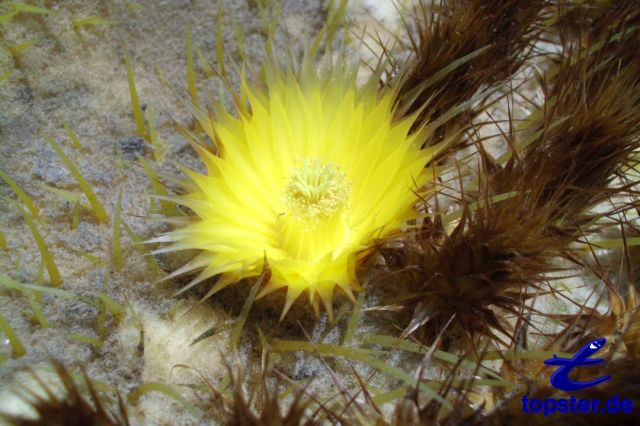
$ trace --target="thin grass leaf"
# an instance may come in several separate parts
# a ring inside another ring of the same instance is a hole
[[[155,118],[153,106],[149,105],[146,112],[149,135],[149,141],[153,148],[154,162],[161,164],[164,162],[164,149],[162,141],[159,139],[155,125]]]
[[[520,153],[527,147],[538,140],[545,132],[554,129],[568,119],[568,117],[563,117],[551,124],[545,129],[541,129],[532,134],[516,145],[515,149],[516,153]],[[497,163],[503,166],[510,160],[513,155],[512,150],[508,150],[496,160]],[[535,124],[539,118],[539,114],[543,114],[543,110],[537,110],[531,114],[527,120],[531,119],[531,122]],[[544,103],[551,105],[547,105],[547,108],[551,108],[553,104],[553,100],[548,100]]]
[[[0,231],[0,249],[6,250],[8,247],[7,241],[2,231]]]
[[[98,16],[89,16],[83,18],[75,19],[71,21],[71,26],[72,30],[76,30],[82,27],[87,26],[113,25],[117,22],[110,20],[108,20]]]
[[[604,249],[613,249],[622,248],[626,246],[631,247],[640,245],[640,237],[627,237],[626,239],[622,238],[611,239],[607,239],[587,242],[587,245],[595,248]],[[585,250],[588,250],[588,247],[585,247]]]
[[[219,5],[217,16],[216,29],[216,55],[218,63],[218,71],[221,76],[225,76],[226,72],[224,64],[224,49],[222,31],[222,23],[224,11],[224,0],[222,0]]]
[[[3,74],[0,74],[0,83],[7,79],[13,75],[13,73],[14,72],[10,71]]]
[[[88,344],[94,346],[99,349],[102,348],[104,342],[100,339],[80,334],[68,334],[66,337],[71,340],[73,340],[82,343]]]
[[[143,243],[144,239],[137,235],[127,224],[123,222],[122,224],[125,230],[129,237],[134,243],[134,247],[141,255],[145,260],[147,264],[154,274],[158,275],[161,273],[161,269],[159,265],[155,259],[146,248]]]
[[[358,361],[373,368],[381,371],[390,376],[400,380],[409,386],[417,386],[417,379],[409,373],[399,368],[392,366],[387,362],[376,358],[372,358],[371,355],[381,354],[385,354],[385,351],[370,350],[355,348],[350,348],[336,345],[307,342],[305,341],[292,341],[275,339],[270,342],[270,348],[275,352],[302,351],[312,353],[319,353],[322,355],[332,357],[343,357]],[[420,383],[419,387],[422,394],[439,402],[446,408],[452,410],[451,404],[447,401],[433,389],[424,383]]]
[[[246,52],[244,42],[244,35],[242,29],[238,24],[234,17],[231,15],[231,21],[236,41],[236,44],[240,55],[241,63],[247,63]]]
[[[48,328],[50,325],[48,320],[44,314],[41,308],[41,304],[37,297],[37,293],[27,296],[27,300],[32,311],[33,320],[38,323],[44,328]]]
[[[452,222],[461,218],[465,209],[459,209],[442,217],[442,221],[445,225],[449,225]],[[509,199],[515,197],[518,193],[518,191],[512,191],[507,193],[499,194],[490,198],[490,203],[495,204]],[[484,207],[487,203],[483,200],[477,202],[471,203],[466,207],[469,212],[472,212]]]
[[[16,203],[16,206],[22,215],[36,243],[42,259],[46,266],[51,283],[54,286],[62,285],[63,281],[52,255],[49,250],[47,245],[39,231],[35,223],[28,213],[18,205]]]
[[[264,31],[266,35],[263,48],[268,57],[272,57],[273,55],[274,35],[278,27],[281,15],[281,5],[274,6],[270,1],[268,5],[266,5],[261,1],[257,1],[258,9]]]
[[[169,319],[174,320],[176,316],[179,309],[184,305],[185,301],[184,299],[180,299],[175,303],[167,310],[166,315]]]
[[[43,286],[20,283],[5,275],[0,274],[0,286],[23,293],[28,295],[32,292],[46,294],[53,296],[68,299],[77,300],[81,297],[72,291]]]
[[[13,3],[12,6],[14,11],[27,13],[38,14],[49,14],[53,12],[52,10],[41,7],[35,6],[30,5],[22,3]]]
[[[486,352],[483,356],[483,360],[500,360],[504,359],[507,360],[542,360],[550,358],[554,355],[561,357],[571,358],[574,354],[561,352],[527,350],[515,352],[510,350],[508,351],[492,351]]]
[[[371,333],[365,336],[364,341],[368,344],[380,345],[389,348],[397,348],[416,353],[423,354],[427,352],[428,348],[422,345],[406,340],[400,340],[395,337]],[[460,361],[459,356],[440,350],[433,351],[433,357],[453,365],[459,364],[464,367],[468,368],[473,371],[477,370],[479,374],[485,374],[494,378],[502,383],[506,383],[502,377],[496,373],[469,360]]]
[[[107,261],[83,251],[75,249],[71,247],[66,247],[68,251],[81,257],[87,260],[91,263],[95,265],[96,267],[100,267],[106,265]]]
[[[189,345],[191,347],[204,340],[217,334],[218,329],[215,326],[208,329],[193,340]]]
[[[17,335],[0,311],[0,329],[5,335],[9,341],[12,348],[12,352],[11,354],[12,358],[18,358],[24,356],[27,352],[24,346],[20,340]]]
[[[169,195],[165,187],[161,182],[157,174],[149,164],[144,158],[140,157],[140,161],[142,165],[144,170],[147,174],[149,178],[151,186],[155,194],[164,197],[168,197]],[[163,215],[169,217],[176,215],[176,207],[170,202],[166,200],[160,199],[160,210]]]
[[[116,205],[115,214],[113,223],[112,246],[112,263],[114,271],[121,271],[123,262],[122,257],[121,227],[122,194],[122,188],[119,192]]]
[[[90,206],[86,202],[82,194],[77,194],[73,192],[58,188],[53,187],[42,183],[38,183],[38,186],[55,195],[67,202],[74,205],[78,203],[83,207],[90,210]]]
[[[9,47],[10,52],[15,55],[16,54],[24,52],[30,48],[38,41],[38,37],[34,37],[24,42],[12,47]]]
[[[79,201],[74,204],[74,206],[72,216],[72,223],[71,227],[72,231],[77,229],[79,224],[80,216],[80,211],[81,205],[80,201]]]
[[[69,137],[69,138],[73,145],[75,149],[80,150],[84,149],[83,148],[78,138],[67,123],[63,121],[63,126]]]
[[[32,321],[39,323],[44,328],[49,328],[49,323],[41,308],[42,302],[42,293],[33,292],[25,295],[32,310],[31,315]],[[40,286],[44,286],[45,263],[42,260],[38,269],[37,278],[37,284]]]
[[[344,337],[343,343],[346,343],[352,341],[355,335],[356,329],[362,315],[362,308],[364,301],[364,293],[361,293],[358,297],[354,306],[353,307],[353,311],[347,327],[347,330]]]
[[[126,311],[125,306],[115,301],[111,298],[104,292],[98,293],[97,299],[102,303],[103,303],[107,311],[119,322],[124,316]]]
[[[2,15],[0,15],[0,24],[7,22],[8,22],[20,12],[16,10],[12,10],[12,11]]]
[[[405,396],[410,388],[406,386],[401,387],[397,388],[390,391],[379,394],[373,397],[373,402],[377,405],[381,405],[396,400]]]
[[[349,0],[340,0],[338,7],[333,7],[334,2],[331,3],[331,7],[329,9],[327,21],[327,30],[326,32],[327,38],[326,44],[330,50],[333,44],[333,40],[335,36],[338,31],[343,25],[345,19],[346,13],[346,9]]]
[[[43,135],[48,142],[60,158],[64,164],[73,176],[82,190],[90,205],[94,214],[99,221],[106,224],[109,223],[109,218],[102,204],[99,200],[89,184],[82,175],[79,170],[56,142],[49,135]]]
[[[40,212],[34,201],[27,195],[25,191],[20,188],[10,177],[1,170],[0,171],[0,176],[15,193],[22,202],[29,210],[33,217],[39,218]]]
[[[96,326],[95,324],[96,333],[101,341],[105,340],[107,335],[106,320],[107,322],[106,313],[106,308],[104,302],[98,299],[98,312],[96,318]]]
[[[137,92],[135,85],[135,81],[129,53],[126,48],[124,56],[127,73],[127,78],[130,92],[132,111],[137,130],[138,135],[148,141],[148,135],[145,127],[144,116],[140,104]]]
[[[266,270],[259,278],[254,285],[251,290],[247,299],[244,304],[241,312],[237,319],[234,327],[231,334],[230,339],[231,347],[236,348],[238,343],[240,339],[241,334],[248,317],[249,312],[254,301],[258,291],[262,286],[263,281],[265,277]]]
[[[191,413],[196,414],[199,410],[183,396],[173,388],[166,384],[158,382],[145,382],[133,389],[127,396],[127,401],[132,405],[137,405],[141,397],[148,392],[159,392],[164,394],[179,403]]]
[[[452,62],[437,72],[411,91],[406,94],[412,96],[416,97],[411,99],[413,103],[420,93],[440,81],[459,67],[468,62],[487,51],[491,46],[487,45],[478,49]],[[411,92],[415,91],[415,95]]]
[[[198,64],[205,74],[206,78],[211,78],[215,76],[216,74],[212,67],[211,66],[208,62],[202,51],[198,48],[195,49],[196,55],[198,59]]]
[[[135,12],[145,7],[144,6],[144,5],[134,2],[126,2],[126,6],[127,10],[131,12]]]
[[[190,23],[187,28],[186,43],[186,49],[187,71],[186,69],[187,86],[193,105],[198,105],[198,95],[196,83],[195,71],[194,67],[193,54],[191,32],[192,28]]]

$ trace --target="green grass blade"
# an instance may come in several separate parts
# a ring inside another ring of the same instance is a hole
[[[105,265],[106,265],[106,261],[96,256],[90,254],[83,251],[72,248],[67,246],[66,249],[72,253],[77,255],[85,259],[97,267],[101,267]]]
[[[94,214],[99,221],[103,223],[109,223],[109,218],[103,206],[89,184],[82,175],[79,170],[61,148],[50,136],[44,135],[44,137],[48,142],[60,158],[64,164],[73,176],[82,190],[90,205]]]
[[[211,78],[215,76],[216,74],[212,67],[211,66],[208,62],[202,51],[198,48],[195,49],[198,60],[199,65],[202,69],[205,74],[207,78]]]
[[[78,138],[67,123],[63,121],[63,126],[69,137],[69,138],[73,145],[75,149],[80,150],[83,148]]]
[[[46,185],[47,184],[38,183],[38,186],[55,195],[59,197],[63,200],[72,204],[80,203],[81,206],[86,208],[90,210],[90,207],[82,202],[84,200],[82,195],[80,194]]]
[[[0,231],[0,249],[6,250],[8,247],[7,241],[2,231]]]
[[[94,346],[99,349],[103,346],[103,341],[97,338],[92,337],[80,334],[70,334],[66,336],[67,338],[78,342],[88,344]]]
[[[9,48],[10,52],[15,55],[16,54],[24,52],[30,48],[38,41],[38,40],[37,36],[15,46]]]
[[[379,370],[390,376],[400,380],[410,386],[415,386],[418,380],[411,374],[399,368],[392,366],[386,361],[371,357],[370,355],[382,352],[356,348],[352,348],[328,344],[316,344],[304,341],[293,341],[276,339],[270,342],[270,348],[275,351],[302,351],[312,353],[319,353],[325,356],[334,357],[345,357],[362,363]],[[422,394],[439,402],[447,409],[452,409],[451,404],[443,398],[433,389],[425,384],[421,383],[419,387]]]
[[[640,237],[628,237],[625,239],[621,238],[611,239],[606,239],[594,241],[590,241],[586,244],[595,248],[604,249],[613,249],[622,248],[626,246],[631,247],[640,245]]]
[[[189,24],[187,29],[186,44],[186,52],[187,68],[186,72],[187,84],[188,91],[191,97],[193,105],[198,105],[198,94],[197,90],[195,73],[193,57],[192,40],[191,33],[191,24]]]
[[[34,321],[38,323],[44,328],[48,328],[50,325],[48,320],[44,314],[41,308],[41,304],[37,297],[37,292],[36,294],[28,295],[27,300],[29,304],[32,311],[32,316]]]
[[[12,4],[12,6],[15,11],[27,13],[38,14],[48,14],[53,12],[49,9],[44,8],[21,3],[16,3]]]
[[[194,414],[198,412],[197,408],[192,404],[183,396],[173,388],[166,384],[158,382],[145,382],[135,388],[128,394],[127,399],[130,404],[135,406],[143,395],[149,392],[160,392],[173,399],[179,403],[191,413]]]
[[[98,16],[90,16],[83,18],[75,19],[71,21],[71,26],[72,30],[76,30],[82,27],[87,26],[113,25],[117,22],[102,18]]]
[[[222,77],[226,75],[224,56],[224,48],[222,32],[222,26],[224,10],[224,0],[221,0],[218,10],[217,16],[216,29],[216,53],[218,64],[218,71]]]
[[[142,165],[144,170],[147,174],[149,178],[151,186],[155,195],[158,195],[164,197],[168,197],[169,195],[165,187],[161,182],[157,174],[149,164],[144,158],[140,157],[140,161]],[[174,216],[177,214],[175,206],[171,202],[164,200],[160,200],[160,210],[162,214],[168,217]]]
[[[121,271],[123,262],[122,259],[121,227],[121,216],[122,194],[122,188],[118,195],[113,224],[112,247],[112,263],[114,271]]]
[[[422,354],[427,352],[428,348],[420,344],[404,340],[400,340],[395,337],[376,334],[370,334],[364,337],[365,342],[369,344],[380,345],[389,348],[397,348],[411,352]],[[477,365],[474,361],[466,360],[460,361],[458,356],[441,350],[435,350],[432,357],[453,365],[460,363],[461,366],[466,367],[474,371],[477,370],[479,374],[485,374],[492,377],[498,381],[505,382],[498,374],[484,367]]]
[[[115,301],[111,298],[104,292],[101,292],[97,297],[100,302],[103,303],[106,309],[115,319],[119,321],[124,317],[125,313],[125,306]]]
[[[0,176],[16,194],[22,202],[29,210],[33,217],[37,218],[40,216],[40,212],[38,208],[35,204],[33,200],[27,195],[25,191],[20,188],[12,179],[1,170],[0,171]]]
[[[19,11],[15,10],[12,10],[12,11],[2,15],[0,15],[0,24],[7,22],[8,22],[12,19],[17,15],[18,15]]]
[[[148,141],[148,136],[146,131],[143,113],[140,104],[135,84],[134,74],[133,73],[130,56],[128,50],[125,50],[125,63],[127,72],[127,76],[131,99],[132,111],[137,130],[139,136]]]
[[[79,296],[73,292],[66,290],[56,288],[20,283],[5,275],[0,274],[0,286],[6,288],[20,292],[24,294],[29,294],[32,292],[41,294],[45,294],[66,299],[78,300]]]
[[[354,306],[351,318],[350,318],[343,342],[344,343],[349,342],[354,339],[356,328],[362,315],[362,308],[364,301],[364,295],[362,292],[358,297]]]
[[[566,358],[571,358],[574,354],[561,352],[545,351],[539,351],[529,350],[516,352],[512,350],[506,351],[492,351],[485,353],[482,360],[500,360],[504,359],[509,360],[542,360],[551,358],[555,355]]]
[[[264,271],[252,288],[247,299],[244,304],[241,313],[236,321],[230,337],[231,347],[236,348],[238,343],[240,339],[241,334],[249,314],[250,309],[254,301],[258,291],[262,286],[265,275]]]
[[[13,73],[14,72],[10,71],[3,74],[0,74],[0,83],[7,79],[13,75]]]
[[[149,267],[155,275],[160,275],[161,269],[155,258],[150,253],[146,248],[145,244],[142,244],[144,240],[133,231],[127,224],[123,222],[122,224],[125,230],[129,237],[134,243],[134,247],[136,248],[146,261]]]
[[[147,120],[149,135],[149,141],[153,148],[154,162],[161,164],[164,162],[164,148],[163,144],[161,140],[158,136],[156,127],[155,126],[155,117],[153,108],[150,104],[147,109]]]
[[[463,214],[463,209],[459,209],[443,216],[442,221],[445,225],[449,225],[452,222],[461,218]],[[490,198],[490,204],[496,204],[511,198],[517,195],[519,191],[511,191],[513,192],[504,193],[496,195]],[[466,207],[471,213],[485,206],[485,201],[481,200],[470,204]]]
[[[244,41],[244,35],[242,29],[238,24],[234,17],[232,15],[231,18],[232,28],[235,35],[237,48],[241,58],[241,63],[247,63],[246,53]]]
[[[80,201],[79,201],[74,204],[74,206],[72,216],[72,220],[71,229],[72,231],[77,229],[80,221],[80,215],[81,205]]]
[[[12,358],[18,358],[25,355],[27,352],[24,346],[20,340],[17,335],[0,311],[0,329],[7,337],[12,348]]]
[[[99,337],[100,341],[104,342],[108,333],[106,323],[107,320],[106,315],[107,310],[104,303],[99,298],[97,302],[98,309],[95,326],[96,333]]]
[[[410,388],[406,386],[403,386],[384,393],[382,393],[373,397],[373,402],[377,405],[381,405],[395,400],[403,397],[409,392]]]
[[[50,280],[52,285],[57,286],[61,285],[63,281],[53,258],[44,239],[40,233],[35,223],[28,213],[18,205],[16,203],[16,206],[22,215],[29,228],[39,250],[42,260],[46,266]]]

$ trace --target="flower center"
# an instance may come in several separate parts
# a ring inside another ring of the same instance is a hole
[[[282,200],[287,214],[313,225],[347,207],[350,194],[350,187],[345,173],[341,172],[340,168],[337,164],[317,159],[305,159],[300,166],[292,168],[282,195]]]

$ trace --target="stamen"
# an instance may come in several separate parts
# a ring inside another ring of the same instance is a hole
[[[321,219],[329,217],[347,207],[350,194],[350,186],[345,173],[341,172],[340,168],[337,164],[317,159],[305,159],[300,166],[292,169],[282,196],[282,200],[286,210],[286,214],[306,222],[310,225],[316,225]]]

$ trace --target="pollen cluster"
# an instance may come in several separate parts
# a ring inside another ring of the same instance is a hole
[[[346,174],[342,172],[337,164],[316,159],[305,159],[300,166],[293,168],[287,182],[283,196],[283,203],[286,209],[285,214],[304,222],[312,228],[322,219],[339,213],[347,206],[350,192],[349,184],[346,178]]]

